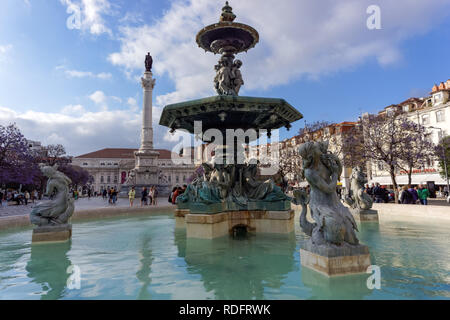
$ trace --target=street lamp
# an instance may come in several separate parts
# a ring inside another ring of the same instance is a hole
[[[443,161],[444,159],[444,168],[446,177],[447,185],[447,192],[450,192],[449,180],[448,173],[447,165],[446,152],[446,148],[444,144]],[[432,129],[436,129],[440,131],[440,139],[441,137],[443,144],[444,142],[443,130],[444,129],[440,128],[429,126],[428,128]]]

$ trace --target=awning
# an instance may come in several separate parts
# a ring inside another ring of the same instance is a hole
[[[446,185],[446,181],[437,173],[431,174],[413,174],[411,184],[416,185],[421,184],[425,184],[428,182],[433,182],[437,185]],[[381,176],[375,177],[369,181],[369,184],[376,183],[378,182],[381,185],[392,185],[392,181],[390,176]],[[398,185],[408,185],[408,175],[399,175],[395,177]]]

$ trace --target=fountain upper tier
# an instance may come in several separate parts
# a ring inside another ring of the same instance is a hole
[[[304,116],[283,99],[220,95],[207,98],[183,102],[166,106],[164,109],[160,119],[160,125],[167,126],[173,131],[179,129],[184,129],[194,134],[194,121],[202,121],[202,130],[205,131],[212,128],[221,130],[232,129],[254,129],[258,130],[263,129],[271,130],[283,127],[290,128],[290,123],[299,120]]]
[[[199,31],[196,37],[197,44],[206,51],[215,53],[232,55],[249,50],[257,44],[259,40],[259,33],[253,28],[245,24],[233,22],[236,16],[232,13],[232,9],[227,2],[222,11],[219,23],[213,24],[206,27]]]

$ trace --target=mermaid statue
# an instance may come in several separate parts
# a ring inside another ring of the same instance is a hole
[[[40,168],[44,176],[48,177],[45,195],[52,196],[52,200],[38,203],[32,210],[30,214],[30,222],[40,227],[47,226],[54,226],[67,224],[74,211],[74,201],[69,192],[69,185],[73,182],[64,174],[57,170],[58,166],[47,166],[41,165]]]
[[[364,191],[364,185],[367,181],[366,176],[359,167],[355,167],[352,171],[350,186],[350,190],[348,195],[345,199],[346,203],[355,211],[367,210],[372,208],[373,202],[372,198],[366,193]]]
[[[356,236],[357,226],[355,221],[349,210],[339,201],[336,191],[337,181],[342,172],[342,166],[340,160],[333,154],[328,151],[328,142],[306,142],[299,147],[299,152],[303,160],[303,167],[302,174],[310,186],[310,193],[308,197],[303,191],[296,191],[294,194],[295,198],[293,202],[301,205],[303,209],[300,216],[300,225],[303,231],[312,238],[309,238],[313,245],[327,245],[331,244],[339,246],[346,244],[358,246],[359,242]],[[310,222],[306,219],[307,205],[309,204],[311,215],[315,223]]]

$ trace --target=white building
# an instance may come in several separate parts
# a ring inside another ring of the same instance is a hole
[[[422,98],[411,98],[397,105],[392,105],[385,108],[380,114],[387,112],[406,113],[409,120],[413,121],[420,124],[429,129],[429,137],[434,144],[438,144],[442,137],[447,136],[450,132],[450,79],[445,82],[441,82],[439,86],[435,85],[432,89],[430,96]],[[432,154],[427,161],[427,165],[422,168],[416,168],[413,170],[412,181],[412,185],[424,184],[442,186],[447,184],[446,180],[440,175],[439,163]],[[383,185],[392,185],[391,178],[381,162],[377,164],[373,163],[368,165],[371,179],[370,183],[377,182]],[[396,180],[399,185],[405,185],[409,182],[406,172],[400,171],[396,173]]]

